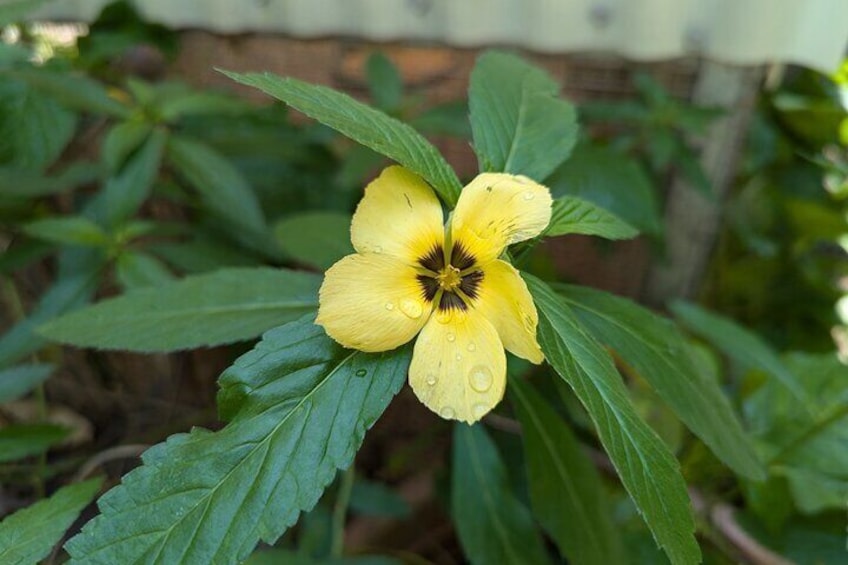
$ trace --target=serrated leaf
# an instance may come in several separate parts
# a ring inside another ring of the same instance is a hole
[[[0,524],[0,562],[9,565],[28,565],[39,562],[46,557],[77,518],[82,510],[92,501],[101,487],[102,479],[97,478],[64,487],[49,497],[6,517]]]
[[[265,219],[257,197],[241,172],[224,157],[207,145],[183,136],[172,136],[168,143],[167,151],[170,162],[201,196],[205,206],[216,215],[230,222],[233,226],[248,230],[255,234],[262,234],[266,229]]]
[[[21,365],[0,370],[0,404],[15,400],[28,393],[46,380],[52,373],[56,369],[53,365],[45,363],[32,363],[34,364]]]
[[[277,222],[274,227],[274,232],[280,248],[290,257],[301,263],[325,270],[343,257],[354,252],[350,239],[351,216],[347,213],[319,212],[306,212],[287,217]]]
[[[607,502],[600,476],[569,428],[556,413],[531,386],[518,379],[511,379],[509,385],[510,396],[522,426],[522,434],[532,510],[537,519],[556,542],[562,554],[571,562],[583,565],[607,565],[625,562],[623,545],[611,519],[611,507]]]
[[[242,74],[220,71],[237,82],[257,88],[350,138],[395,161],[416,173],[430,183],[443,199],[452,207],[457,201],[462,185],[453,170],[435,148],[423,137],[408,125],[395,119],[344,94],[323,86],[309,84],[292,78],[283,78],[269,73],[261,74],[254,73]]]
[[[494,444],[481,425],[471,426],[455,423],[453,438],[451,493],[451,510],[458,536],[466,556],[472,564],[532,565],[549,563],[541,539],[528,511],[511,491],[505,466]]]
[[[98,82],[84,75],[67,72],[59,72],[41,69],[19,70],[13,72],[9,75],[24,82],[37,90],[46,94],[68,109],[120,118],[124,118],[130,115],[131,109],[109,95],[105,87]]]
[[[224,416],[233,420],[219,432],[196,429],[191,433],[174,436],[144,454],[144,465],[125,476],[121,484],[98,501],[102,514],[87,524],[81,533],[65,545],[74,563],[144,563],[169,565],[175,563],[234,563],[245,559],[260,540],[272,544],[297,519],[299,512],[311,509],[339,469],[349,466],[364,436],[405,381],[411,348],[375,355],[342,349],[307,317],[267,332],[255,349],[241,357],[222,375],[220,401]]]
[[[0,463],[3,463],[46,452],[49,448],[64,439],[69,432],[66,428],[51,424],[14,424],[0,428]]]
[[[693,304],[678,300],[668,305],[676,318],[687,328],[705,339],[722,352],[747,369],[758,368],[777,378],[804,408],[809,408],[813,405],[808,395],[798,382],[797,378],[782,362],[769,345],[758,336],[729,319],[701,308]]]
[[[513,55],[490,51],[479,57],[471,74],[469,92],[469,106],[474,145],[481,171],[505,172],[525,175],[537,181],[543,181],[568,157],[576,141],[578,129],[575,109],[570,103],[558,97],[559,86],[546,72]]]
[[[116,298],[106,300],[53,321],[40,328],[40,333],[49,339],[77,346],[127,350],[143,352],[170,351],[230,343],[254,338],[270,328],[303,315],[317,308],[317,291],[321,278],[308,273],[280,269],[260,268],[235,268],[189,277],[153,288],[143,288]]]
[[[651,386],[685,424],[709,446],[717,456],[737,473],[755,480],[765,479],[765,472],[755,452],[752,442],[716,381],[698,370],[678,329],[669,321],[630,301],[604,292],[576,286],[561,286],[556,288],[599,342],[611,348]]]
[[[108,245],[110,241],[109,237],[100,226],[88,219],[80,216],[48,218],[28,223],[22,228],[29,236],[62,245],[78,245],[100,247]]]
[[[545,232],[545,236],[553,236],[571,234],[592,235],[614,240],[628,239],[638,236],[638,230],[612,213],[588,201],[574,197],[564,196],[554,200],[553,204],[551,220]]]
[[[694,536],[694,524],[687,490],[678,463],[663,442],[637,414],[627,394],[626,388],[608,354],[581,325],[565,301],[540,280],[525,274],[525,278],[539,312],[539,342],[549,364],[572,388],[591,417],[601,441],[627,490],[659,545],[674,565],[700,562],[700,551]]]
[[[569,159],[559,167],[545,182],[555,197],[568,196],[576,197],[590,202],[614,214],[632,226],[647,234],[658,235],[663,231],[660,210],[655,188],[647,175],[638,162],[626,155],[620,154],[606,147],[580,144],[574,151]]]

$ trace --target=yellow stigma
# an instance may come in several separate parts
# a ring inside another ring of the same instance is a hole
[[[459,286],[462,281],[462,277],[460,275],[460,270],[450,265],[445,266],[437,276],[436,279],[441,289],[449,292],[453,291]]]

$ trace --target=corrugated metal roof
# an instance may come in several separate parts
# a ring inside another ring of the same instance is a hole
[[[836,69],[848,46],[848,0],[135,0],[135,4],[148,19],[177,28],[199,28],[228,33],[256,31],[281,32],[304,37],[350,35],[379,41],[422,40],[443,42],[457,46],[512,45],[545,52],[595,51],[613,53],[640,60],[654,60],[689,55],[701,55],[728,63],[757,64],[776,61],[797,63],[827,71]],[[44,8],[38,15],[57,18],[91,20],[108,0],[56,0]]]

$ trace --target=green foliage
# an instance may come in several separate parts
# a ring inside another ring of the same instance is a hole
[[[553,537],[563,555],[573,562],[588,565],[597,564],[624,563],[623,545],[609,514],[610,507],[597,470],[585,453],[569,428],[537,392],[519,379],[510,381],[510,394],[522,427],[530,493],[533,512],[547,532]]]
[[[652,183],[638,163],[627,157],[607,148],[591,145],[581,145],[576,148],[570,158],[559,167],[545,182],[555,197],[572,196],[594,204],[608,211],[644,233],[655,236],[661,234],[662,228],[659,206]]]
[[[469,90],[469,104],[475,151],[478,157],[480,171],[505,172],[524,175],[538,181],[545,179],[568,157],[577,139],[576,111],[570,103],[558,97],[559,86],[545,72],[512,55],[489,51],[479,57],[471,75]]]
[[[268,74],[240,74],[221,71],[239,83],[255,87],[358,142],[412,170],[428,181],[439,194],[450,204],[455,204],[462,186],[453,170],[435,148],[411,127],[388,116],[341,93],[322,86],[308,84],[292,78],[283,78]]]
[[[371,100],[376,107],[390,113],[399,110],[402,101],[403,91],[402,78],[398,70],[392,63],[390,59],[380,52],[375,52],[368,59],[366,63],[366,72]]]
[[[460,541],[470,562],[475,564],[494,563],[532,565],[549,563],[541,540],[534,526],[529,512],[510,490],[507,475],[507,470],[492,441],[480,425],[472,426],[455,423],[453,438],[453,455],[451,485],[451,511]]]
[[[700,551],[694,537],[694,525],[687,491],[677,462],[659,438],[635,412],[611,359],[604,350],[581,325],[564,300],[556,295],[548,286],[533,277],[524,276],[540,314],[538,338],[548,363],[572,388],[586,409],[625,487],[640,511],[658,544],[665,552],[672,564],[697,562],[700,558]]]
[[[67,243],[73,245],[77,245],[101,247],[109,244],[109,237],[97,224],[83,217],[65,217],[61,218],[49,218],[32,222],[24,226],[24,231],[29,235],[36,238],[56,243]]]
[[[63,427],[50,424],[15,424],[0,428],[0,463],[3,463],[46,452],[50,447],[64,439],[68,431]]]
[[[708,445],[720,459],[740,475],[759,481],[765,476],[751,441],[715,380],[697,368],[686,343],[675,326],[668,321],[623,298],[582,287],[569,286],[561,288],[561,294],[598,341],[611,348],[650,385],[686,425]]]
[[[797,382],[797,377],[783,365],[778,356],[761,338],[728,319],[700,308],[696,305],[676,300],[670,306],[675,315],[683,325],[702,337],[708,340],[716,347],[747,369],[758,368],[774,376],[794,397],[800,406],[809,408],[810,402],[806,393]]]
[[[544,234],[550,236],[573,234],[593,235],[609,239],[629,239],[638,235],[638,231],[629,224],[606,210],[588,201],[576,197],[564,196],[555,200],[553,204],[551,221]]]
[[[169,351],[230,343],[253,338],[279,323],[298,318],[316,308],[319,278],[306,273],[276,269],[227,269],[208,274],[194,276],[153,288],[142,288],[59,318],[42,327],[39,332],[50,339],[79,346],[140,351]]]
[[[67,529],[76,520],[80,513],[93,499],[99,491],[103,480],[99,478],[63,487],[50,497],[5,518],[0,524],[0,562],[11,565],[25,565],[38,562],[47,557],[51,550],[61,539]]]
[[[140,561],[149,563],[210,562],[228,563],[244,560],[259,540],[272,543],[295,521],[300,511],[310,509],[338,469],[350,465],[367,429],[375,422],[404,381],[410,354],[408,347],[388,354],[372,355],[344,350],[327,337],[308,317],[268,332],[254,350],[241,357],[222,377],[218,408],[229,424],[218,433],[199,429],[177,436],[145,453],[143,466],[124,477],[123,482],[100,500],[101,515],[87,524],[81,533],[66,544],[73,563],[93,562]]]
[[[0,404],[14,400],[28,393],[42,383],[54,372],[55,368],[53,365],[44,363],[33,363],[26,365],[22,365],[0,370]]]
[[[354,252],[350,239],[351,215],[332,212],[307,212],[282,219],[275,224],[274,229],[279,247],[290,257],[300,263],[322,269],[327,269],[344,256]]]

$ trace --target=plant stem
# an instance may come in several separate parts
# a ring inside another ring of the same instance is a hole
[[[344,546],[344,537],[347,512],[355,476],[355,465],[352,463],[348,468],[341,473],[339,488],[333,510],[332,521],[331,557],[337,558],[342,557]]]

